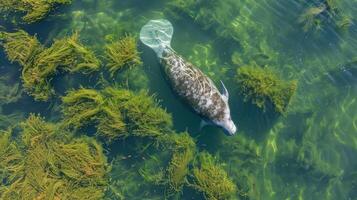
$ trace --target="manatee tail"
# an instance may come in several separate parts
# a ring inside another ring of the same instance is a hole
[[[163,19],[159,19],[157,20],[151,20],[141,28],[140,35],[140,40],[146,45],[153,49],[156,53],[158,57],[162,57],[162,51],[163,53],[164,48],[168,47],[171,48],[171,41],[173,33],[173,27],[171,23],[167,20]]]

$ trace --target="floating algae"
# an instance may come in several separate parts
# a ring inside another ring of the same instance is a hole
[[[33,23],[41,20],[47,16],[52,10],[54,10],[57,5],[64,4],[69,4],[73,1],[71,0],[4,0],[0,1],[0,12],[15,13],[13,12],[25,13],[25,14],[22,18],[23,21],[27,23]]]
[[[236,80],[239,86],[239,91],[244,97],[244,101],[250,101],[254,104],[261,108],[265,111],[267,107],[272,104],[276,112],[281,113],[285,112],[292,96],[294,94],[297,87],[297,82],[293,81],[289,82],[281,80],[273,71],[267,68],[262,68],[258,66],[245,66],[238,68]]]
[[[136,93],[123,89],[108,88],[98,91],[91,89],[82,89],[71,91],[68,94],[62,98],[63,104],[63,113],[65,117],[65,123],[70,127],[78,128],[82,127],[87,123],[96,124],[97,131],[97,135],[102,137],[109,142],[119,138],[125,138],[131,136],[155,138],[169,131],[172,126],[171,116],[164,110],[158,106],[154,99],[145,92],[140,92]]]
[[[191,186],[197,190],[197,191],[202,192],[205,198],[211,200],[229,199],[234,195],[236,191],[236,187],[234,183],[230,180],[227,174],[222,167],[217,164],[215,160],[211,155],[206,152],[203,152],[199,154],[197,163],[193,170],[193,180]]]
[[[12,33],[0,32],[0,39],[10,61],[13,62],[18,62],[22,67],[22,76],[23,86],[26,92],[33,96],[37,100],[45,101],[55,94],[55,92],[50,83],[55,74],[62,70],[72,73],[77,72],[87,73],[98,70],[100,67],[100,61],[95,56],[93,52],[82,45],[79,41],[79,37],[78,33],[75,33],[70,37],[58,40],[55,40],[51,47],[47,48],[43,47],[38,41],[35,36],[31,36],[22,30]]]
[[[114,76],[116,72],[124,68],[125,67],[131,68],[136,67],[142,65],[142,62],[137,49],[137,41],[134,36],[127,35],[117,41],[113,41],[105,46],[105,55],[107,62],[106,66],[109,68],[109,73],[110,71],[111,76]]]
[[[94,140],[90,138],[83,137],[79,138],[73,138],[70,133],[67,133],[60,129],[57,125],[45,122],[41,117],[31,115],[25,122],[21,123],[21,133],[17,139],[13,141],[13,130],[9,130],[1,135],[1,161],[2,171],[1,176],[3,184],[0,185],[0,193],[1,199],[94,199],[102,199],[108,182],[106,175],[108,170],[106,159],[101,145]]]

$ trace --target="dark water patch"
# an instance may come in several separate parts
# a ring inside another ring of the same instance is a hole
[[[265,111],[255,105],[254,105],[249,102],[242,102],[243,97],[239,96],[238,99],[242,99],[237,105],[239,111],[236,115],[233,110],[233,119],[236,118],[236,122],[238,125],[238,132],[242,132],[248,137],[253,138],[258,141],[262,141],[266,139],[266,137],[270,130],[274,125],[277,121],[279,117],[284,117],[279,114],[275,112],[273,105],[269,104],[268,103]]]

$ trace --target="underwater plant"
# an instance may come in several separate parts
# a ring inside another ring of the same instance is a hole
[[[2,184],[0,186],[0,192],[0,196],[6,191],[4,186],[1,186],[2,185],[8,183],[12,183],[16,181],[22,174],[19,173],[23,170],[24,164],[23,157],[19,148],[14,141],[11,140],[12,134],[11,130],[7,130],[5,131],[0,131],[0,160],[1,158],[0,167],[0,180]]]
[[[334,0],[324,0],[322,1],[321,1],[316,5],[310,7],[305,10],[300,16],[298,20],[299,23],[303,25],[303,30],[306,32],[313,30],[317,31],[322,29],[325,24],[328,23],[332,22],[337,28],[343,29],[347,29],[352,23],[352,21],[349,16],[345,15],[342,10],[340,10],[338,3],[338,1]]]
[[[171,132],[172,122],[171,116],[163,109],[159,107],[153,97],[148,95],[147,92],[139,92],[135,93],[128,90],[108,87],[100,91],[98,91],[91,89],[81,89],[68,92],[67,95],[62,98],[64,119],[66,126],[78,129],[87,124],[95,125],[97,129],[97,135],[103,137],[109,142],[119,138],[125,138],[130,136],[139,137],[147,137],[154,138],[160,136],[165,133]]]
[[[79,71],[85,73],[98,70],[100,66],[100,61],[95,57],[94,53],[83,46],[78,40],[78,33],[75,33],[70,37],[55,41],[52,46],[44,50],[36,56],[31,64],[28,64],[23,67],[22,76],[24,87],[36,100],[46,100],[55,93],[49,83],[54,74],[58,72],[60,68],[71,73]]]
[[[236,185],[229,178],[227,174],[223,168],[218,164],[216,162],[215,158],[210,155],[209,153],[205,152],[201,152],[198,156],[197,160],[193,169],[193,181],[189,184],[196,190],[203,193],[204,197],[209,200],[214,200],[229,199],[235,194],[236,190]]]
[[[25,14],[22,18],[23,21],[27,23],[33,23],[41,20],[47,16],[50,12],[56,8],[56,6],[63,4],[69,4],[73,1],[71,0],[19,0],[2,0],[0,3],[0,12],[15,13],[25,13]]]
[[[263,68],[258,66],[252,65],[254,66],[244,66],[237,69],[236,81],[238,82],[239,91],[244,97],[244,101],[250,101],[254,104],[261,108],[265,111],[269,105],[273,105],[276,112],[280,113],[284,113],[286,110],[291,98],[295,92],[297,88],[297,81],[285,81],[279,78],[277,74],[273,71],[266,67]]]
[[[106,95],[111,95],[112,100],[112,104],[119,107],[124,118],[128,122],[127,125],[128,130],[133,136],[148,137],[156,137],[160,136],[165,133],[170,133],[173,125],[172,118],[170,114],[160,107],[154,97],[149,95],[146,91],[143,91],[135,93],[128,90],[121,90],[112,88],[108,88],[104,90]]]
[[[126,67],[130,68],[135,67],[142,65],[142,62],[139,53],[137,49],[137,41],[135,37],[128,35],[127,35],[116,41],[111,41],[109,44],[105,45],[105,57],[107,61],[106,67],[107,66],[112,77],[113,77],[116,72]]]
[[[304,13],[299,17],[298,22],[302,24],[303,24],[303,30],[306,32],[311,29],[314,28],[318,29],[317,30],[321,29],[321,20],[316,17],[326,10],[326,6],[322,5],[318,7],[312,7],[304,11]]]
[[[111,100],[105,100],[101,93],[95,90],[82,88],[78,90],[69,91],[66,96],[62,97],[63,107],[63,111],[65,118],[65,125],[78,129],[88,124],[95,123],[97,127],[97,134],[105,138],[110,141],[127,134],[125,123],[122,118],[121,114],[118,108],[108,102]]]
[[[0,32],[0,39],[10,61],[13,62],[18,62],[22,67],[22,76],[23,86],[26,92],[33,96],[37,100],[46,101],[55,93],[50,83],[53,76],[61,70],[72,73],[77,72],[87,73],[98,70],[100,67],[100,61],[97,59],[92,51],[88,49],[79,42],[79,37],[78,33],[75,33],[71,36],[63,39],[57,40],[48,48],[44,48],[35,37],[29,35],[25,32],[21,30],[17,32],[13,33]]]
[[[29,63],[31,63],[35,56],[45,48],[41,45],[36,36],[31,36],[26,32],[22,30],[20,30],[16,32],[0,32],[0,35],[1,47],[2,45],[9,61],[14,62],[18,62],[21,66],[25,66]]]
[[[1,199],[91,199],[102,199],[108,183],[107,174],[109,168],[101,145],[93,139],[87,137],[73,138],[72,134],[59,129],[59,125],[45,122],[41,117],[34,115],[30,115],[26,121],[20,124],[21,133],[13,140],[14,133],[11,129],[1,135],[0,149],[1,149],[0,155],[1,159],[0,164],[3,168],[1,175],[2,183],[0,186],[0,195]]]
[[[186,131],[185,133],[175,134],[169,134],[162,136],[159,140],[161,144],[172,150],[172,156],[170,161],[166,170],[166,174],[165,181],[161,181],[166,185],[167,191],[167,196],[173,195],[181,191],[183,186],[187,183],[187,178],[186,178],[189,173],[189,166],[194,157],[195,153],[195,143],[194,141]]]

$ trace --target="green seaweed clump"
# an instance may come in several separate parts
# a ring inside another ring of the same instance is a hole
[[[106,66],[108,67],[111,75],[112,77],[119,70],[120,70],[124,67],[128,67],[130,68],[142,65],[142,62],[139,53],[137,49],[137,41],[135,37],[128,35],[124,36],[124,37],[117,41],[113,41],[105,46],[105,55],[107,62]]]
[[[156,143],[157,141],[158,145],[154,146],[159,152],[154,155],[150,155],[150,159],[145,159],[144,166],[139,169],[140,176],[148,183],[159,187],[154,190],[163,190],[165,198],[168,198],[182,193],[184,186],[188,185],[187,177],[191,171],[190,170],[190,166],[195,154],[196,149],[194,139],[186,132],[181,133],[175,133],[165,134],[157,138]]]
[[[262,68],[258,66],[244,66],[237,69],[237,74],[236,79],[239,85],[239,91],[244,97],[245,101],[250,101],[254,104],[261,108],[265,111],[267,107],[272,104],[278,113],[284,113],[286,110],[291,98],[295,92],[297,88],[297,81],[287,81],[281,80],[275,72],[267,68]]]
[[[217,164],[214,158],[210,154],[206,152],[201,152],[198,157],[198,162],[193,170],[193,183],[190,185],[197,190],[203,193],[204,197],[209,200],[216,200],[229,199],[235,194],[237,189],[235,184],[230,180],[227,174],[223,168]]]
[[[63,106],[62,110],[64,114],[65,118],[65,122],[66,126],[72,127],[78,129],[90,124],[94,123],[97,127],[97,134],[104,137],[110,141],[123,136],[127,134],[125,123],[117,106],[110,104],[109,99],[105,99],[100,92],[92,89],[86,89],[82,88],[82,89],[70,91],[62,98]]]
[[[81,128],[87,125],[95,125],[97,130],[96,132],[98,136],[104,137],[109,142],[121,138],[125,138],[130,136],[141,137],[149,137],[154,138],[163,135],[164,133],[171,132],[172,122],[171,116],[166,111],[159,107],[153,97],[148,95],[147,92],[141,92],[135,93],[128,90],[108,87],[100,91],[97,91],[93,89],[81,89],[68,92],[68,94],[62,98],[63,103],[63,107],[62,111],[65,117],[65,123],[68,127]]]
[[[100,61],[95,56],[93,52],[82,45],[79,41],[79,37],[78,33],[75,33],[71,36],[63,39],[57,40],[48,48],[43,47],[38,41],[35,36],[32,36],[21,30],[13,33],[0,32],[0,39],[10,61],[13,62],[18,62],[22,67],[22,76],[23,86],[26,92],[33,96],[37,100],[46,101],[55,93],[50,83],[54,75],[60,71],[66,71],[71,73],[78,72],[87,73],[98,70],[100,67]]]
[[[84,137],[78,138],[73,138],[70,133],[63,131],[58,125],[45,122],[40,116],[31,115],[26,121],[20,124],[21,132],[16,138],[14,130],[9,130],[1,134],[0,141],[0,160],[1,171],[0,176],[2,183],[0,186],[0,199],[75,199],[73,200],[89,199],[94,200],[99,199],[103,199],[108,182],[107,176],[108,168],[106,157],[103,153],[101,145],[91,138]]]
[[[25,14],[22,18],[23,21],[27,23],[33,23],[43,19],[44,18],[53,10],[54,10],[57,5],[64,4],[69,4],[73,1],[71,0],[1,0],[0,3],[0,12],[9,12],[7,13],[16,12],[25,13]]]
[[[20,30],[16,32],[0,32],[0,43],[3,47],[9,61],[14,62],[18,62],[21,66],[25,66],[29,63],[31,63],[35,56],[44,49],[44,48],[38,40],[36,36],[31,36],[26,32],[22,30]]]
[[[179,134],[170,134],[163,137],[162,143],[166,144],[170,148],[172,152],[172,156],[167,169],[166,176],[167,180],[165,184],[167,185],[167,190],[168,195],[172,195],[176,193],[181,191],[183,186],[188,182],[186,178],[189,173],[189,165],[194,158],[195,150],[195,143],[188,133],[186,132]]]
[[[19,148],[14,141],[11,141],[12,134],[11,130],[6,130],[8,131],[0,131],[0,160],[1,158],[0,165],[0,179],[1,183],[12,183],[19,179],[20,172],[23,168],[24,164],[23,157]],[[2,193],[4,193],[6,188],[0,184],[0,198]]]

